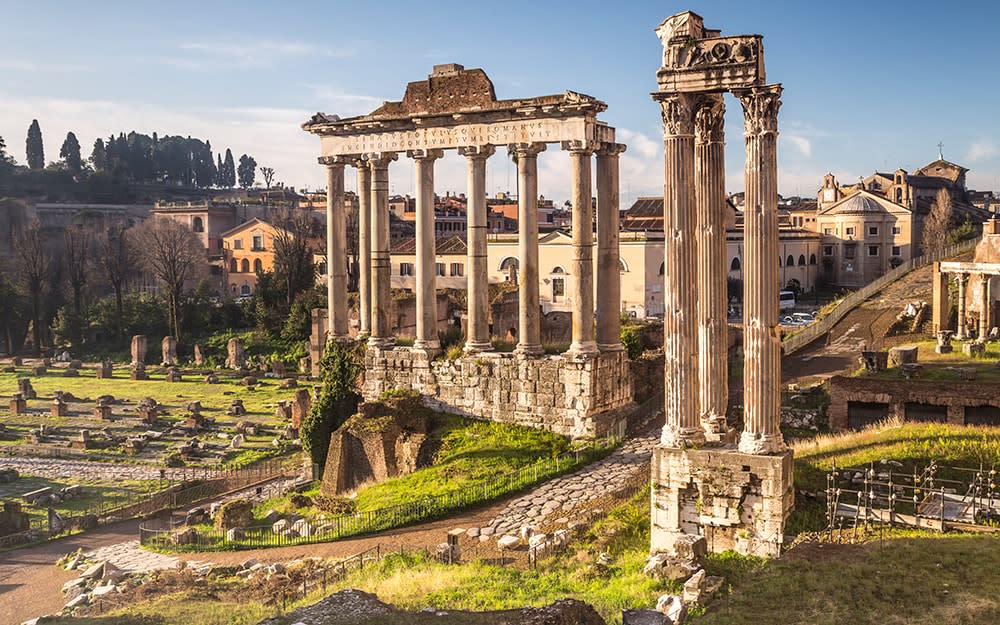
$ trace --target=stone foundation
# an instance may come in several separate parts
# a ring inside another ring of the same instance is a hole
[[[672,552],[675,539],[685,534],[704,536],[709,550],[713,552],[732,550],[742,554],[769,557],[779,556],[782,545],[785,523],[794,505],[792,451],[771,455],[742,454],[733,446],[679,449],[666,447],[661,444],[654,449],[652,464],[652,551]]]
[[[463,356],[456,360],[431,360],[423,350],[404,347],[384,349],[369,347],[365,357],[364,399],[377,400],[383,391],[394,389],[411,389],[422,393],[424,405],[444,412],[543,429],[575,437],[604,435],[614,430],[634,407],[627,355],[623,351],[607,352],[590,359],[575,359],[564,356],[525,358],[505,353],[487,352]]]

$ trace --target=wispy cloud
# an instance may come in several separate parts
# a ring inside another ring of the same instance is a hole
[[[300,59],[304,57],[335,58],[348,58],[358,54],[360,50],[351,48],[337,48],[308,42],[275,40],[236,40],[223,38],[212,41],[189,41],[178,44],[175,49],[181,54],[162,57],[156,60],[163,64],[191,71],[225,68],[247,68],[270,67],[291,59]]]
[[[784,132],[779,135],[779,140],[790,144],[803,156],[807,158],[812,157],[812,145],[810,140],[805,137],[798,135]]]
[[[987,140],[972,143],[966,155],[965,160],[969,162],[975,162],[988,159],[1000,154],[1000,151],[995,144]]]

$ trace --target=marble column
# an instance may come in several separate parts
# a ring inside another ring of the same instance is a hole
[[[371,334],[368,340],[369,345],[375,347],[386,347],[395,343],[390,315],[391,300],[388,197],[389,186],[388,179],[388,165],[398,157],[395,152],[369,153],[367,157],[371,172],[371,267],[370,276],[372,281],[371,290]]]
[[[593,212],[591,162],[594,146],[580,141],[563,142],[562,148],[570,152],[572,171],[572,236],[573,242],[572,271],[574,275],[572,309],[572,339],[567,355],[574,357],[589,357],[597,354],[594,319]]]
[[[540,336],[538,220],[537,155],[546,149],[545,143],[522,143],[509,145],[507,150],[517,158],[518,179],[519,265],[518,270],[519,312],[518,342],[514,353],[523,356],[537,356],[543,353]]]
[[[327,172],[327,258],[328,326],[329,336],[332,340],[341,341],[349,339],[346,257],[346,227],[344,197],[344,168],[347,161],[342,157],[326,157],[320,160],[326,164]]]
[[[371,303],[372,291],[371,268],[371,170],[367,160],[360,158],[356,161],[357,175],[357,184],[359,204],[358,209],[358,282],[359,304],[359,331],[358,338],[367,338],[371,331]]]
[[[676,95],[654,95],[661,105],[664,128],[664,353],[665,421],[660,442],[667,447],[679,448],[706,441],[700,421],[698,406],[697,304],[695,260],[696,256],[696,232],[694,170],[694,95],[680,94]]]
[[[415,160],[416,176],[416,324],[415,348],[433,352],[440,348],[437,332],[436,263],[436,241],[434,203],[434,161],[443,156],[443,151],[438,149],[409,150],[408,155]]]
[[[989,290],[990,280],[988,274],[981,274],[980,279],[980,305],[979,328],[978,340],[984,340],[988,337],[990,328],[990,301]]]
[[[619,235],[620,226],[619,207],[619,156],[625,149],[625,144],[603,144],[596,153],[597,221],[597,259],[596,292],[599,296],[596,300],[596,341],[600,352],[623,350],[620,336],[621,314],[621,285]]]
[[[968,281],[968,275],[960,273],[956,275],[958,289],[957,298],[958,296],[957,309],[957,327],[956,338],[961,339],[966,339],[968,334],[967,329],[966,290],[966,285]]]
[[[458,152],[467,158],[467,306],[467,332],[464,350],[468,353],[492,350],[488,323],[489,313],[487,234],[488,228],[486,181],[486,163],[488,158],[494,154],[495,148],[491,145],[462,147]]]
[[[724,121],[725,107],[722,94],[701,96],[695,114],[695,186],[697,221],[697,290],[699,407],[701,423],[709,440],[718,441],[725,435],[728,393],[728,302],[725,217],[726,203],[724,148]]]
[[[947,273],[943,273],[940,268],[940,262],[934,262],[933,267],[932,292],[932,320],[933,332],[935,333],[949,329],[950,304],[949,297],[949,287],[948,289],[949,278]]]
[[[780,85],[768,85],[737,91],[744,110],[746,162],[745,166],[744,255],[744,428],[739,441],[739,450],[744,453],[765,454],[784,451],[785,447],[780,430],[781,343],[778,324],[779,266],[779,243],[777,201],[777,117],[782,89]]]

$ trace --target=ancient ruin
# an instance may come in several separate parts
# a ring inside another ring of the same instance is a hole
[[[657,74],[659,89],[653,96],[663,111],[665,163],[664,208],[665,255],[664,274],[665,425],[652,461],[652,551],[671,553],[677,541],[703,535],[711,551],[732,549],[745,554],[776,557],[781,551],[784,525],[794,503],[791,451],[785,447],[780,430],[780,335],[778,324],[777,118],[782,86],[766,83],[761,35],[721,36],[721,31],[708,29],[699,15],[687,11],[667,18],[656,30],[664,49],[662,66]],[[744,431],[727,433],[725,418],[727,379],[725,320],[727,313],[724,258],[724,93],[729,92],[739,98],[744,111],[745,164],[744,359]]]
[[[933,332],[938,333],[951,329],[950,318],[951,301],[948,281],[953,278],[957,287],[957,315],[954,338],[961,340],[973,338],[981,342],[996,337],[995,329],[997,316],[997,303],[995,293],[1000,272],[1000,219],[991,219],[983,225],[983,238],[977,246],[973,262],[946,261],[934,263],[932,318]]]
[[[620,340],[618,233],[618,157],[625,147],[615,142],[615,129],[596,118],[607,105],[590,96],[574,92],[525,99],[497,100],[492,83],[483,70],[451,64],[437,66],[426,80],[409,83],[402,101],[388,102],[368,115],[346,119],[318,113],[302,127],[321,138],[321,163],[327,167],[328,197],[329,336],[333,340],[348,340],[344,199],[344,171],[346,166],[357,168],[360,208],[360,331],[367,339],[364,396],[373,400],[388,388],[416,389],[441,410],[487,418],[500,418],[572,435],[603,434],[622,421],[620,412],[631,404],[631,388]],[[565,354],[546,358],[541,341],[538,275],[537,158],[549,143],[557,143],[570,154],[573,165],[573,259],[570,271],[574,274],[572,343]],[[466,157],[468,170],[468,330],[462,359],[446,362],[433,360],[440,347],[437,335],[434,206],[434,163],[449,148]],[[494,352],[488,329],[488,289],[486,255],[486,164],[499,144],[516,157],[519,189],[519,311],[514,355]],[[416,337],[412,348],[395,346],[391,328],[388,211],[388,167],[403,152],[414,161],[417,188]],[[592,157],[596,156],[598,262],[595,276],[593,253]]]
[[[131,353],[130,376],[132,380],[144,380],[148,379],[148,375],[145,370],[145,360],[147,352],[147,339],[145,335],[136,335],[132,337],[131,346]]]

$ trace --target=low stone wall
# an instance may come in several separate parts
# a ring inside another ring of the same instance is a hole
[[[574,359],[563,356],[525,358],[505,353],[488,352],[463,356],[456,360],[432,360],[421,350],[405,347],[382,349],[369,347],[366,353],[363,395],[366,400],[376,400],[386,389],[412,389],[421,393],[425,406],[445,412],[544,429],[574,437],[604,435],[612,431],[634,408],[631,377],[627,355],[623,351],[607,352],[590,359]]]
[[[911,403],[947,407],[945,422],[959,425],[967,423],[966,407],[994,407],[1000,412],[1000,398],[994,384],[971,382],[938,382],[914,380],[835,376],[828,381],[831,400],[828,412],[830,426],[834,431],[850,429],[850,418],[849,401],[875,405],[886,404],[886,416],[906,419],[906,404]]]

